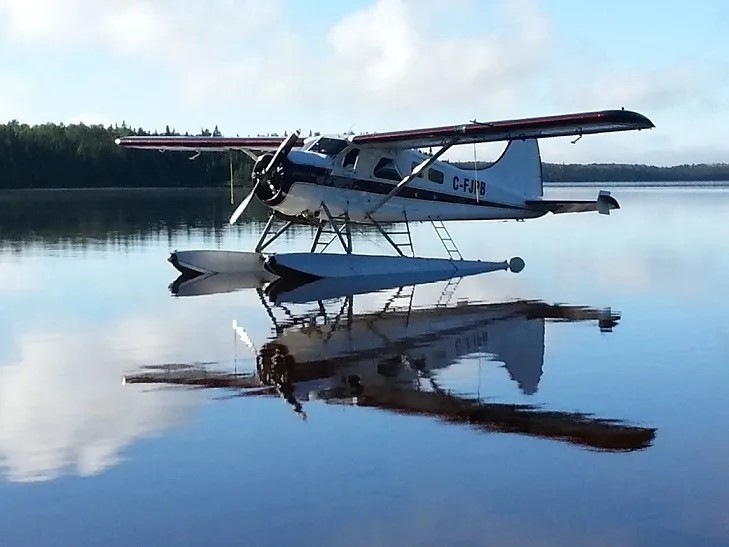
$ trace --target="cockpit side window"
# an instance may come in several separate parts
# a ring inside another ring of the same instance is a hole
[[[342,167],[346,169],[355,169],[360,150],[359,148],[354,148],[347,152],[342,161]]]
[[[403,178],[399,172],[395,163],[391,158],[381,158],[373,170],[373,175],[378,178],[393,180],[399,182]]]
[[[326,137],[321,137],[308,148],[308,151],[324,154],[331,156],[335,156],[347,147],[348,143],[346,140]]]

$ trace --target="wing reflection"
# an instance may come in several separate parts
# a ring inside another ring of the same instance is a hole
[[[275,325],[275,334],[256,352],[256,370],[247,374],[216,372],[200,367],[153,367],[126,378],[126,382],[179,384],[210,388],[236,388],[244,396],[279,395],[305,418],[304,402],[317,398],[332,403],[371,407],[403,414],[415,414],[434,417],[450,423],[462,423],[488,431],[507,432],[563,441],[592,449],[608,451],[631,451],[648,448],[654,439],[655,429],[635,426],[617,420],[598,418],[583,413],[546,410],[533,405],[484,402],[479,397],[440,387],[439,373],[452,368],[467,357],[478,356],[501,362],[511,378],[527,396],[536,393],[543,373],[546,322],[595,322],[603,332],[610,332],[620,317],[611,311],[576,306],[554,305],[539,301],[515,301],[499,303],[461,303],[451,306],[447,301],[420,308],[412,307],[413,286],[396,289],[378,310],[355,311],[353,289],[339,301],[320,301],[297,313],[281,301],[281,294],[268,295],[278,303],[271,306],[263,290],[257,291]],[[247,339],[245,332],[234,324],[242,338]]]

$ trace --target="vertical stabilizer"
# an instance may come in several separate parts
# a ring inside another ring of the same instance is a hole
[[[538,143],[537,139],[511,140],[500,157],[494,164],[482,171],[487,179],[498,183],[503,189],[522,196],[527,199],[541,198],[543,194],[542,183],[542,167]]]

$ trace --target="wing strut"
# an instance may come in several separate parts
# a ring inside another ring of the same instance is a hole
[[[453,139],[441,147],[436,153],[425,160],[413,169],[411,173],[404,178],[367,213],[367,217],[371,215],[379,209],[388,201],[403,189],[407,185],[431,165],[452,146],[457,143],[457,139]]]

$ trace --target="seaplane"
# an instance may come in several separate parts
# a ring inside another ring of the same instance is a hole
[[[520,257],[497,263],[464,259],[444,222],[471,220],[529,220],[549,214],[592,212],[607,214],[620,206],[608,191],[600,191],[594,201],[544,199],[539,139],[604,133],[654,128],[653,122],[640,113],[621,109],[485,122],[476,120],[458,125],[347,135],[320,135],[303,139],[298,130],[285,137],[130,136],[116,139],[116,144],[124,148],[195,153],[241,151],[255,160],[251,174],[253,188],[232,213],[229,223],[236,224],[255,197],[271,211],[254,251],[200,250],[175,250],[168,259],[187,278],[213,273],[236,274],[256,271],[280,277],[299,277],[311,279],[411,272],[463,276],[489,271],[498,263],[517,273],[525,266]],[[499,141],[508,143],[500,157],[485,168],[463,169],[441,157],[453,147]],[[449,257],[445,258],[416,258],[409,227],[411,222],[431,222]],[[271,253],[265,250],[294,224],[307,224],[316,228],[309,252]],[[352,228],[364,225],[380,233],[396,252],[391,256],[353,254]],[[344,252],[324,252],[337,240]]]

